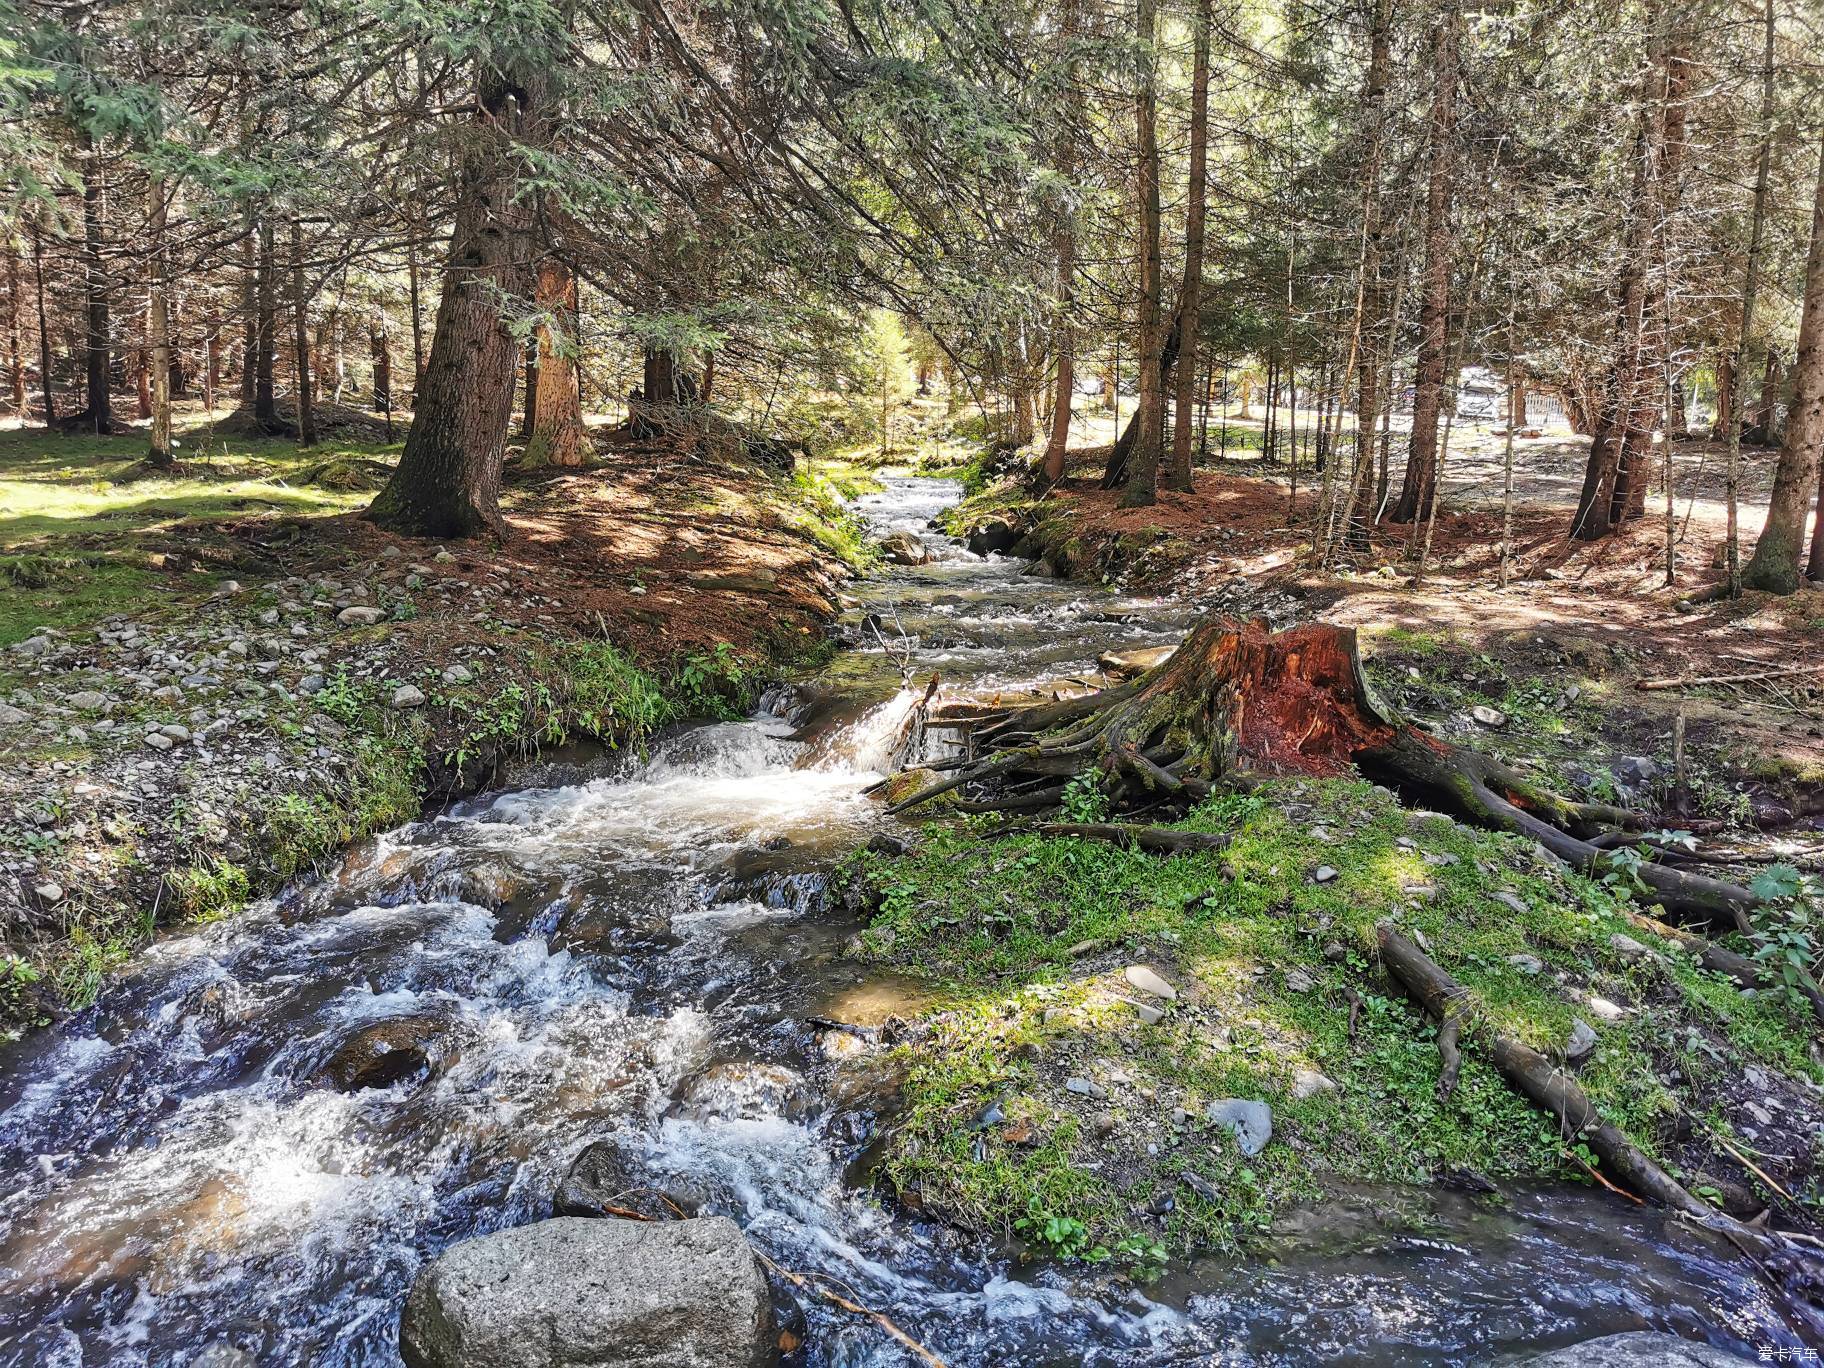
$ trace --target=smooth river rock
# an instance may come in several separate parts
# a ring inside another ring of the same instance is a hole
[[[767,1285],[759,1261],[733,1222],[723,1217],[652,1223],[559,1217],[455,1244],[417,1276],[400,1318],[400,1351],[408,1368],[739,1368],[757,1363],[767,1348],[770,1314]]]
[[[925,564],[930,558],[928,549],[923,541],[913,533],[903,530],[893,532],[880,540],[879,547],[884,558],[894,563],[907,566],[917,566]]]
[[[1524,1368],[1732,1368],[1736,1365],[1761,1361],[1666,1333],[1640,1331],[1607,1336],[1572,1345],[1523,1360]]]

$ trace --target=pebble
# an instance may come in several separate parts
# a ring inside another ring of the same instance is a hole
[[[1243,1156],[1253,1157],[1263,1150],[1273,1134],[1271,1109],[1266,1103],[1256,1100],[1230,1098],[1217,1101],[1205,1109],[1205,1121],[1232,1131]]]
[[[1545,966],[1543,960],[1535,955],[1523,952],[1508,956],[1506,962],[1520,972],[1530,976],[1535,976],[1543,972]]]
[[[1129,984],[1136,989],[1153,997],[1169,1001],[1176,1000],[1178,991],[1153,969],[1145,965],[1130,965],[1124,971],[1124,976]]]
[[[442,673],[441,677],[444,684],[459,685],[471,682],[474,676],[470,670],[464,665],[457,663],[449,666]]]
[[[1596,1049],[1598,1038],[1593,1028],[1580,1018],[1574,1020],[1573,1027],[1565,1048],[1565,1057],[1568,1063],[1577,1064],[1588,1058]]]
[[[1612,1023],[1620,1021],[1630,1014],[1629,1010],[1601,996],[1591,995],[1586,1002],[1592,1014],[1606,1023]]]
[[[1509,720],[1507,714],[1498,709],[1485,705],[1475,705],[1471,710],[1471,714],[1475,721],[1485,727],[1494,728],[1504,727]]]
[[[160,726],[157,731],[164,736],[175,742],[188,742],[191,738],[191,730],[180,724],[172,723]]]
[[[35,886],[33,892],[41,901],[47,904],[54,904],[62,901],[66,893],[61,885],[53,881],[46,881]]]
[[[1099,1099],[1107,1096],[1106,1089],[1086,1078],[1078,1076],[1073,1076],[1065,1080],[1065,1088],[1068,1092],[1078,1095]]]
[[[91,712],[100,710],[106,706],[108,701],[107,695],[97,690],[82,690],[70,695],[67,700],[70,706],[80,711]]]
[[[1312,881],[1318,883],[1328,883],[1339,877],[1339,871],[1330,865],[1321,865],[1312,873]]]
[[[1292,1096],[1298,1100],[1304,1100],[1319,1093],[1335,1091],[1337,1087],[1336,1083],[1326,1075],[1317,1070],[1309,1068],[1301,1068],[1295,1073],[1292,1086]]]
[[[370,625],[378,623],[383,615],[379,608],[366,606],[351,606],[341,610],[337,615],[337,620],[343,624],[354,625]]]
[[[1521,916],[1529,912],[1528,904],[1516,894],[1510,891],[1503,890],[1491,894],[1492,899],[1500,903]]]
[[[1295,967],[1286,974],[1286,987],[1290,992],[1303,993],[1310,991],[1316,985],[1316,981],[1310,973],[1301,967]]]
[[[0,703],[0,726],[14,726],[22,724],[29,720],[29,715],[23,710],[8,704]]]
[[[1640,963],[1653,957],[1653,952],[1644,944],[1622,933],[1612,933],[1609,938],[1609,945],[1619,958],[1630,964]]]
[[[171,749],[175,744],[174,740],[160,732],[153,732],[144,737],[144,744],[158,750],[163,751]]]
[[[392,706],[396,708],[411,708],[423,705],[427,699],[422,691],[415,686],[407,684],[397,689],[392,696]]]

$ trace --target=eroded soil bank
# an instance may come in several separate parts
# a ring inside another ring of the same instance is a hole
[[[526,477],[507,491],[511,540],[495,549],[390,538],[352,515],[290,517],[290,489],[301,473],[251,456],[194,463],[184,484],[166,493],[157,483],[118,487],[135,506],[169,500],[171,513],[134,535],[43,518],[7,559],[10,639],[0,641],[0,938],[9,957],[0,973],[0,1020],[16,1029],[93,998],[105,974],[128,960],[155,928],[226,915],[368,834],[415,818],[425,805],[487,786],[503,760],[575,739],[638,747],[661,726],[687,716],[740,715],[779,665],[818,654],[840,585],[864,556],[830,487],[739,466],[674,470],[671,452],[616,446],[590,471]],[[122,466],[105,447],[57,468],[7,470],[52,500]],[[373,461],[327,460],[303,474],[335,486],[372,481]],[[216,480],[234,489],[234,508],[216,508],[205,491]]]

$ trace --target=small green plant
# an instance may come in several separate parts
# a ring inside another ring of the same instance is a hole
[[[1824,946],[1820,944],[1816,902],[1821,890],[1817,879],[1788,864],[1776,863],[1762,870],[1751,883],[1750,890],[1763,901],[1754,918],[1755,928],[1750,937],[1755,947],[1753,957],[1765,979],[1796,1008],[1803,1010],[1817,987],[1817,977]]]
[[[1031,1243],[1050,1255],[1061,1258],[1079,1258],[1091,1254],[1089,1231],[1084,1223],[1076,1218],[1052,1213],[1044,1208],[1037,1194],[1029,1198],[1026,1214],[1014,1220],[1015,1228]],[[1107,1258],[1107,1250],[1101,1250],[1102,1256]]]
[[[720,641],[711,652],[693,654],[687,657],[675,675],[675,691],[684,715],[709,717],[727,720],[741,716],[749,700],[751,683],[749,671],[730,643]]]
[[[247,872],[235,863],[207,855],[196,865],[167,873],[165,881],[177,913],[186,919],[204,921],[219,917],[240,907],[249,898],[251,887]]]
[[[314,701],[319,710],[336,721],[346,725],[354,725],[359,719],[364,705],[361,690],[351,679],[345,666],[338,666],[336,671],[314,695]]]
[[[1101,786],[1099,771],[1085,771],[1073,776],[1066,784],[1060,805],[1068,821],[1080,823],[1092,823],[1106,821],[1111,811],[1110,799]]]
[[[45,1025],[49,1019],[39,1008],[37,986],[42,979],[42,973],[29,961],[19,956],[9,953],[0,957],[0,1020],[26,1025]],[[0,1038],[16,1038],[16,1031],[0,1031]]]

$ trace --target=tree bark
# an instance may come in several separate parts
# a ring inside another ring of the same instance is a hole
[[[256,424],[267,433],[276,434],[285,430],[277,415],[274,372],[277,331],[277,290],[274,228],[269,214],[262,214],[259,225],[258,264],[256,279],[254,399],[254,415]]]
[[[26,365],[23,350],[23,333],[20,302],[21,288],[18,255],[9,242],[7,249],[8,322],[9,344],[9,377],[12,408],[22,419],[25,413],[27,397]]]
[[[100,158],[92,133],[84,126],[79,139],[83,154],[84,281],[86,297],[85,370],[86,378],[85,411],[79,415],[79,426],[99,434],[114,431],[111,401],[110,281],[104,264],[103,233],[103,202],[105,190]]]
[[[1592,440],[1579,501],[1570,534],[1579,540],[1597,540],[1607,535],[1617,522],[1615,493],[1628,446],[1640,414],[1646,369],[1644,329],[1647,321],[1648,268],[1652,251],[1654,218],[1668,75],[1663,36],[1656,31],[1649,40],[1651,75],[1640,103],[1622,264],[1618,285],[1614,340],[1599,411],[1594,418]],[[1652,21],[1656,30],[1660,20],[1656,13]]]
[[[547,254],[538,265],[535,301],[546,320],[537,329],[538,382],[535,420],[524,458],[528,467],[544,466],[579,467],[585,464],[591,449],[582,421],[580,391],[573,362],[576,345],[576,285],[571,273],[559,258]]]
[[[456,219],[431,348],[415,403],[414,418],[398,467],[365,516],[394,532],[433,537],[505,535],[498,503],[505,437],[512,410],[518,344],[501,318],[500,299],[523,298],[529,291],[528,211],[514,193],[518,167],[512,148],[542,116],[547,77],[538,69],[518,68],[510,72],[488,67],[481,78],[472,137],[459,167]]]
[[[1799,556],[1804,542],[1808,506],[1818,478],[1820,445],[1824,443],[1824,144],[1822,140],[1806,273],[1803,308],[1794,373],[1794,398],[1776,471],[1767,517],[1753,555],[1742,574],[1746,586],[1781,594],[1793,593],[1800,584]],[[1817,569],[1824,569],[1818,538],[1814,538],[1814,560]]]
[[[1175,409],[1171,464],[1167,486],[1182,491],[1192,490],[1192,427],[1205,236],[1209,62],[1212,0],[1197,0],[1194,22],[1193,58],[1185,267],[1178,322],[1180,345],[1176,362]]]
[[[303,237],[300,221],[294,213],[290,223],[291,269],[291,288],[294,319],[294,342],[297,383],[297,439],[300,446],[311,446],[316,440],[309,318],[309,296],[307,292]]]
[[[48,323],[47,289],[44,274],[42,237],[35,223],[32,234],[34,277],[44,423],[48,429],[56,424],[52,354]]]
[[[1454,193],[1455,111],[1458,44],[1458,0],[1443,0],[1434,32],[1434,82],[1430,124],[1430,163],[1427,195],[1423,292],[1409,452],[1399,497],[1388,517],[1392,523],[1408,523],[1428,515],[1435,492],[1438,429],[1448,342],[1453,239],[1451,222]]]
[[[250,213],[247,220],[246,233],[242,241],[241,264],[241,305],[242,327],[241,364],[239,380],[240,408],[251,411],[255,406],[259,348],[259,287],[258,224]]]
[[[1075,381],[1076,346],[1073,319],[1076,234],[1073,207],[1068,201],[1057,208],[1053,244],[1055,263],[1052,344],[1056,359],[1052,407],[1041,467],[1043,477],[1054,484],[1065,476]],[[1080,111],[1073,47],[1078,31],[1078,0],[1064,0],[1059,18],[1059,40],[1064,62],[1064,89],[1053,159],[1058,178],[1068,187],[1076,171],[1075,142]]]
[[[1163,445],[1164,383],[1161,362],[1163,352],[1160,163],[1156,135],[1156,0],[1137,0],[1136,21],[1139,70],[1135,101],[1137,169],[1139,288],[1138,367],[1139,401],[1135,442],[1129,463],[1127,484],[1120,502],[1123,507],[1149,506],[1157,502],[1157,480]]]
[[[151,380],[151,423],[146,461],[153,468],[169,471],[174,465],[172,441],[172,348],[170,339],[168,261],[165,237],[167,210],[164,179],[154,174],[148,184],[149,231],[151,240],[148,316]]]

